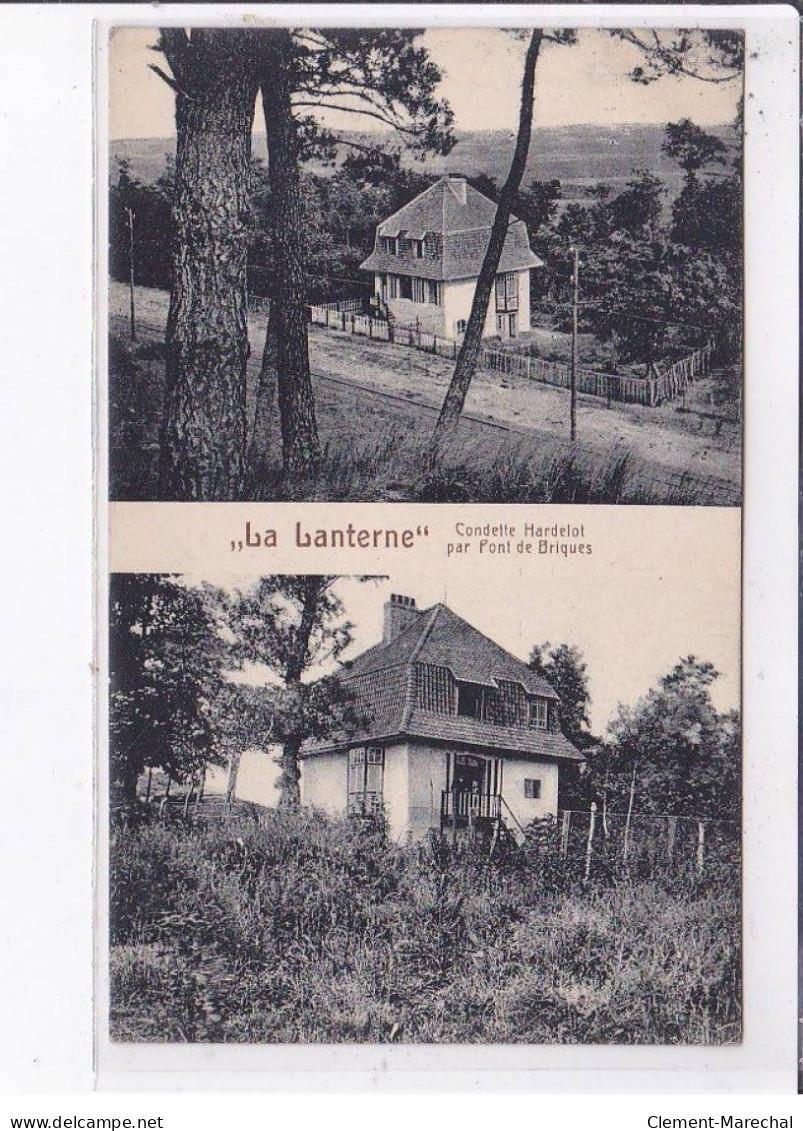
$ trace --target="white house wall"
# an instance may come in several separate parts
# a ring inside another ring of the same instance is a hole
[[[408,834],[411,839],[417,840],[425,836],[430,828],[439,829],[440,822],[441,793],[446,787],[447,752],[444,748],[419,740],[408,744],[407,753],[409,768],[409,782],[407,824]]]
[[[476,278],[449,282],[444,284],[444,313],[445,335],[452,339],[457,336],[457,322],[462,320],[467,323],[470,313],[476,287]],[[496,333],[494,297],[492,293],[485,322],[484,337],[492,336]]]
[[[513,758],[506,756],[503,762],[503,771],[501,792],[504,800],[524,828],[535,819],[551,815],[556,816],[558,811],[558,788],[559,766],[555,763],[523,758]],[[541,782],[540,798],[535,799],[525,797],[524,784],[525,779],[535,779]]]
[[[408,749],[405,743],[386,745],[383,784],[383,797],[384,809],[388,824],[389,834],[392,840],[400,842],[406,839],[408,824]]]
[[[438,829],[440,825],[441,795],[447,783],[447,748],[421,740],[388,744],[385,749],[383,800],[391,838],[398,843],[424,838],[430,829]],[[502,785],[501,792],[507,805],[523,828],[535,819],[558,813],[558,764],[532,758],[503,755]],[[347,807],[348,754],[343,752],[307,757],[302,764],[301,787],[302,802],[336,816],[344,814]],[[540,797],[525,798],[525,779],[535,779],[541,782]],[[456,745],[450,748],[453,754],[474,752]],[[508,824],[512,823],[508,815],[503,813]]]
[[[444,283],[444,311],[445,337],[455,337],[457,332],[456,327],[458,321],[468,321],[476,287],[476,279],[469,279]],[[518,331],[522,332],[530,329],[530,303],[529,270],[518,271]],[[495,294],[492,292],[484,328],[484,336],[489,337],[497,334]]]
[[[387,305],[396,320],[407,325],[417,325],[422,331],[453,339],[457,336],[457,322],[469,320],[477,279],[471,279],[446,282],[440,285],[443,298],[442,305],[414,302],[408,299],[394,298],[387,299]],[[518,332],[530,330],[530,299],[529,270],[518,271]],[[496,321],[495,295],[492,293],[484,329],[484,337],[495,336],[497,332]],[[381,276],[377,274],[374,278],[375,293],[381,297]]]
[[[322,810],[332,816],[342,816],[347,809],[348,771],[348,756],[346,752],[330,753],[305,758],[302,763],[301,782],[301,795],[302,803]]]

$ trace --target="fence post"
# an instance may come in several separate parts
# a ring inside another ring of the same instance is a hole
[[[592,801],[590,808],[590,815],[589,828],[586,849],[584,880],[588,881],[590,875],[592,854],[593,840],[595,828],[597,804]]]
[[[562,819],[561,840],[560,848],[561,858],[565,859],[568,853],[569,836],[571,820],[571,811],[564,810]]]
[[[698,823],[698,838],[696,856],[696,868],[698,876],[703,875],[704,865],[705,826],[702,821]]]
[[[673,859],[675,846],[677,826],[677,819],[671,816],[667,818],[667,856],[670,863]]]

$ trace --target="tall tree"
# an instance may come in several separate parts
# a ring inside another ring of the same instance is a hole
[[[258,392],[254,440],[249,458],[251,477],[259,474],[267,453],[256,445],[268,438],[274,386],[277,390],[282,440],[282,460],[285,473],[293,478],[315,470],[321,454],[309,362],[306,308],[305,240],[300,169],[301,141],[291,105],[294,83],[294,46],[290,29],[278,29],[263,33],[264,48],[261,93],[267,139],[273,222],[274,283]]]
[[[667,124],[661,150],[676,162],[684,171],[688,183],[694,180],[699,170],[713,163],[724,164],[727,147],[717,136],[703,130],[687,117],[676,122]]]
[[[268,147],[274,222],[275,285],[263,356],[253,435],[249,455],[249,480],[252,487],[260,480],[271,457],[269,423],[277,390],[281,426],[283,469],[290,482],[313,472],[321,455],[309,363],[306,311],[308,283],[305,259],[305,237],[299,161],[311,146],[332,150],[338,139],[331,131],[322,129],[310,113],[322,110],[370,117],[393,129],[415,149],[447,151],[451,144],[451,110],[434,95],[441,73],[416,41],[421,32],[398,29],[330,29],[274,29],[261,31],[261,88]],[[373,148],[350,138],[344,143],[362,150]]]
[[[432,438],[434,449],[456,427],[479,359],[483,330],[495,274],[498,267],[511,210],[523,174],[530,142],[535,70],[542,38],[562,43],[575,42],[575,32],[562,32],[554,35],[533,31],[525,64],[516,148],[507,181],[500,195],[496,216],[477,283],[470,317],[453,376],[439,415]],[[666,74],[681,74],[712,82],[731,82],[742,74],[743,36],[740,32],[720,31],[674,31],[615,29],[608,33],[630,43],[642,54],[643,62],[631,70],[629,78],[644,85]]]
[[[516,146],[507,178],[500,192],[493,224],[476,285],[470,314],[453,375],[437,420],[432,442],[436,445],[456,428],[479,358],[488,307],[509,224],[513,206],[519,191],[527,160],[530,144],[536,67],[544,35],[543,29],[533,29],[525,58]]]
[[[720,675],[711,664],[689,655],[678,662],[633,708],[621,706],[610,725],[609,764],[611,790],[619,807],[634,805],[637,811],[729,819],[739,818],[741,749],[738,713],[717,713],[711,698],[711,687]]]
[[[166,28],[161,31],[158,46],[170,67],[170,76],[154,64],[153,68],[175,92],[176,153],[171,260],[171,295],[166,338],[167,356],[166,385],[160,443],[160,496],[168,500],[230,500],[238,497],[244,473],[246,434],[247,282],[246,273],[251,135],[258,82],[254,57],[255,32],[245,29],[203,28]]]
[[[598,740],[590,731],[589,708],[591,699],[588,682],[587,665],[578,647],[564,643],[556,645],[547,642],[533,646],[531,651],[528,666],[552,685],[560,697],[560,726],[562,732],[589,760],[593,760]],[[587,763],[568,763],[561,772],[559,786],[559,804],[562,809],[587,808],[594,796]]]
[[[137,779],[146,767],[159,768],[178,781],[187,780],[208,764],[219,760],[215,745],[212,706],[224,687],[223,671],[229,660],[228,646],[219,630],[217,593],[204,588],[192,589],[170,576],[116,574],[111,577],[109,627],[110,685],[110,799],[113,810],[130,810],[135,806]]]
[[[554,646],[549,641],[532,647],[528,665],[533,671],[542,676],[555,688],[561,699],[561,730],[567,738],[581,749],[595,741],[589,730],[589,719],[590,693],[588,683],[587,667],[581,652],[576,646],[563,643]]]
[[[349,704],[334,680],[304,681],[311,669],[339,656],[351,640],[352,625],[345,619],[343,605],[335,589],[336,577],[317,575],[283,576],[276,575],[260,579],[252,588],[238,594],[230,604],[230,624],[239,642],[238,651],[242,660],[266,666],[278,682],[279,692],[276,697],[274,742],[281,745],[280,806],[293,807],[300,803],[300,751],[304,739],[330,734],[349,714]]]

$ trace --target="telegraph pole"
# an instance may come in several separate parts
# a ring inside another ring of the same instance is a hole
[[[129,241],[129,279],[130,301],[130,337],[132,341],[136,340],[135,299],[134,276],[134,213],[131,207],[126,208],[128,221]]]
[[[570,249],[573,254],[573,261],[572,284],[573,289],[572,302],[572,337],[571,360],[570,407],[570,438],[572,442],[576,442],[577,424],[577,374],[578,352],[578,303],[579,281],[579,267],[578,248],[575,246]]]

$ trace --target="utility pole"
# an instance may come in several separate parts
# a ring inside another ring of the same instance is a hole
[[[136,340],[135,299],[134,276],[134,213],[131,207],[126,208],[128,221],[129,241],[129,278],[130,300],[130,337],[132,341]]]
[[[579,267],[578,248],[575,246],[570,249],[573,254],[573,261],[572,284],[573,289],[572,306],[572,337],[571,360],[570,409],[570,438],[573,444],[576,440],[577,428],[577,373],[578,351],[578,303],[579,281]]]

